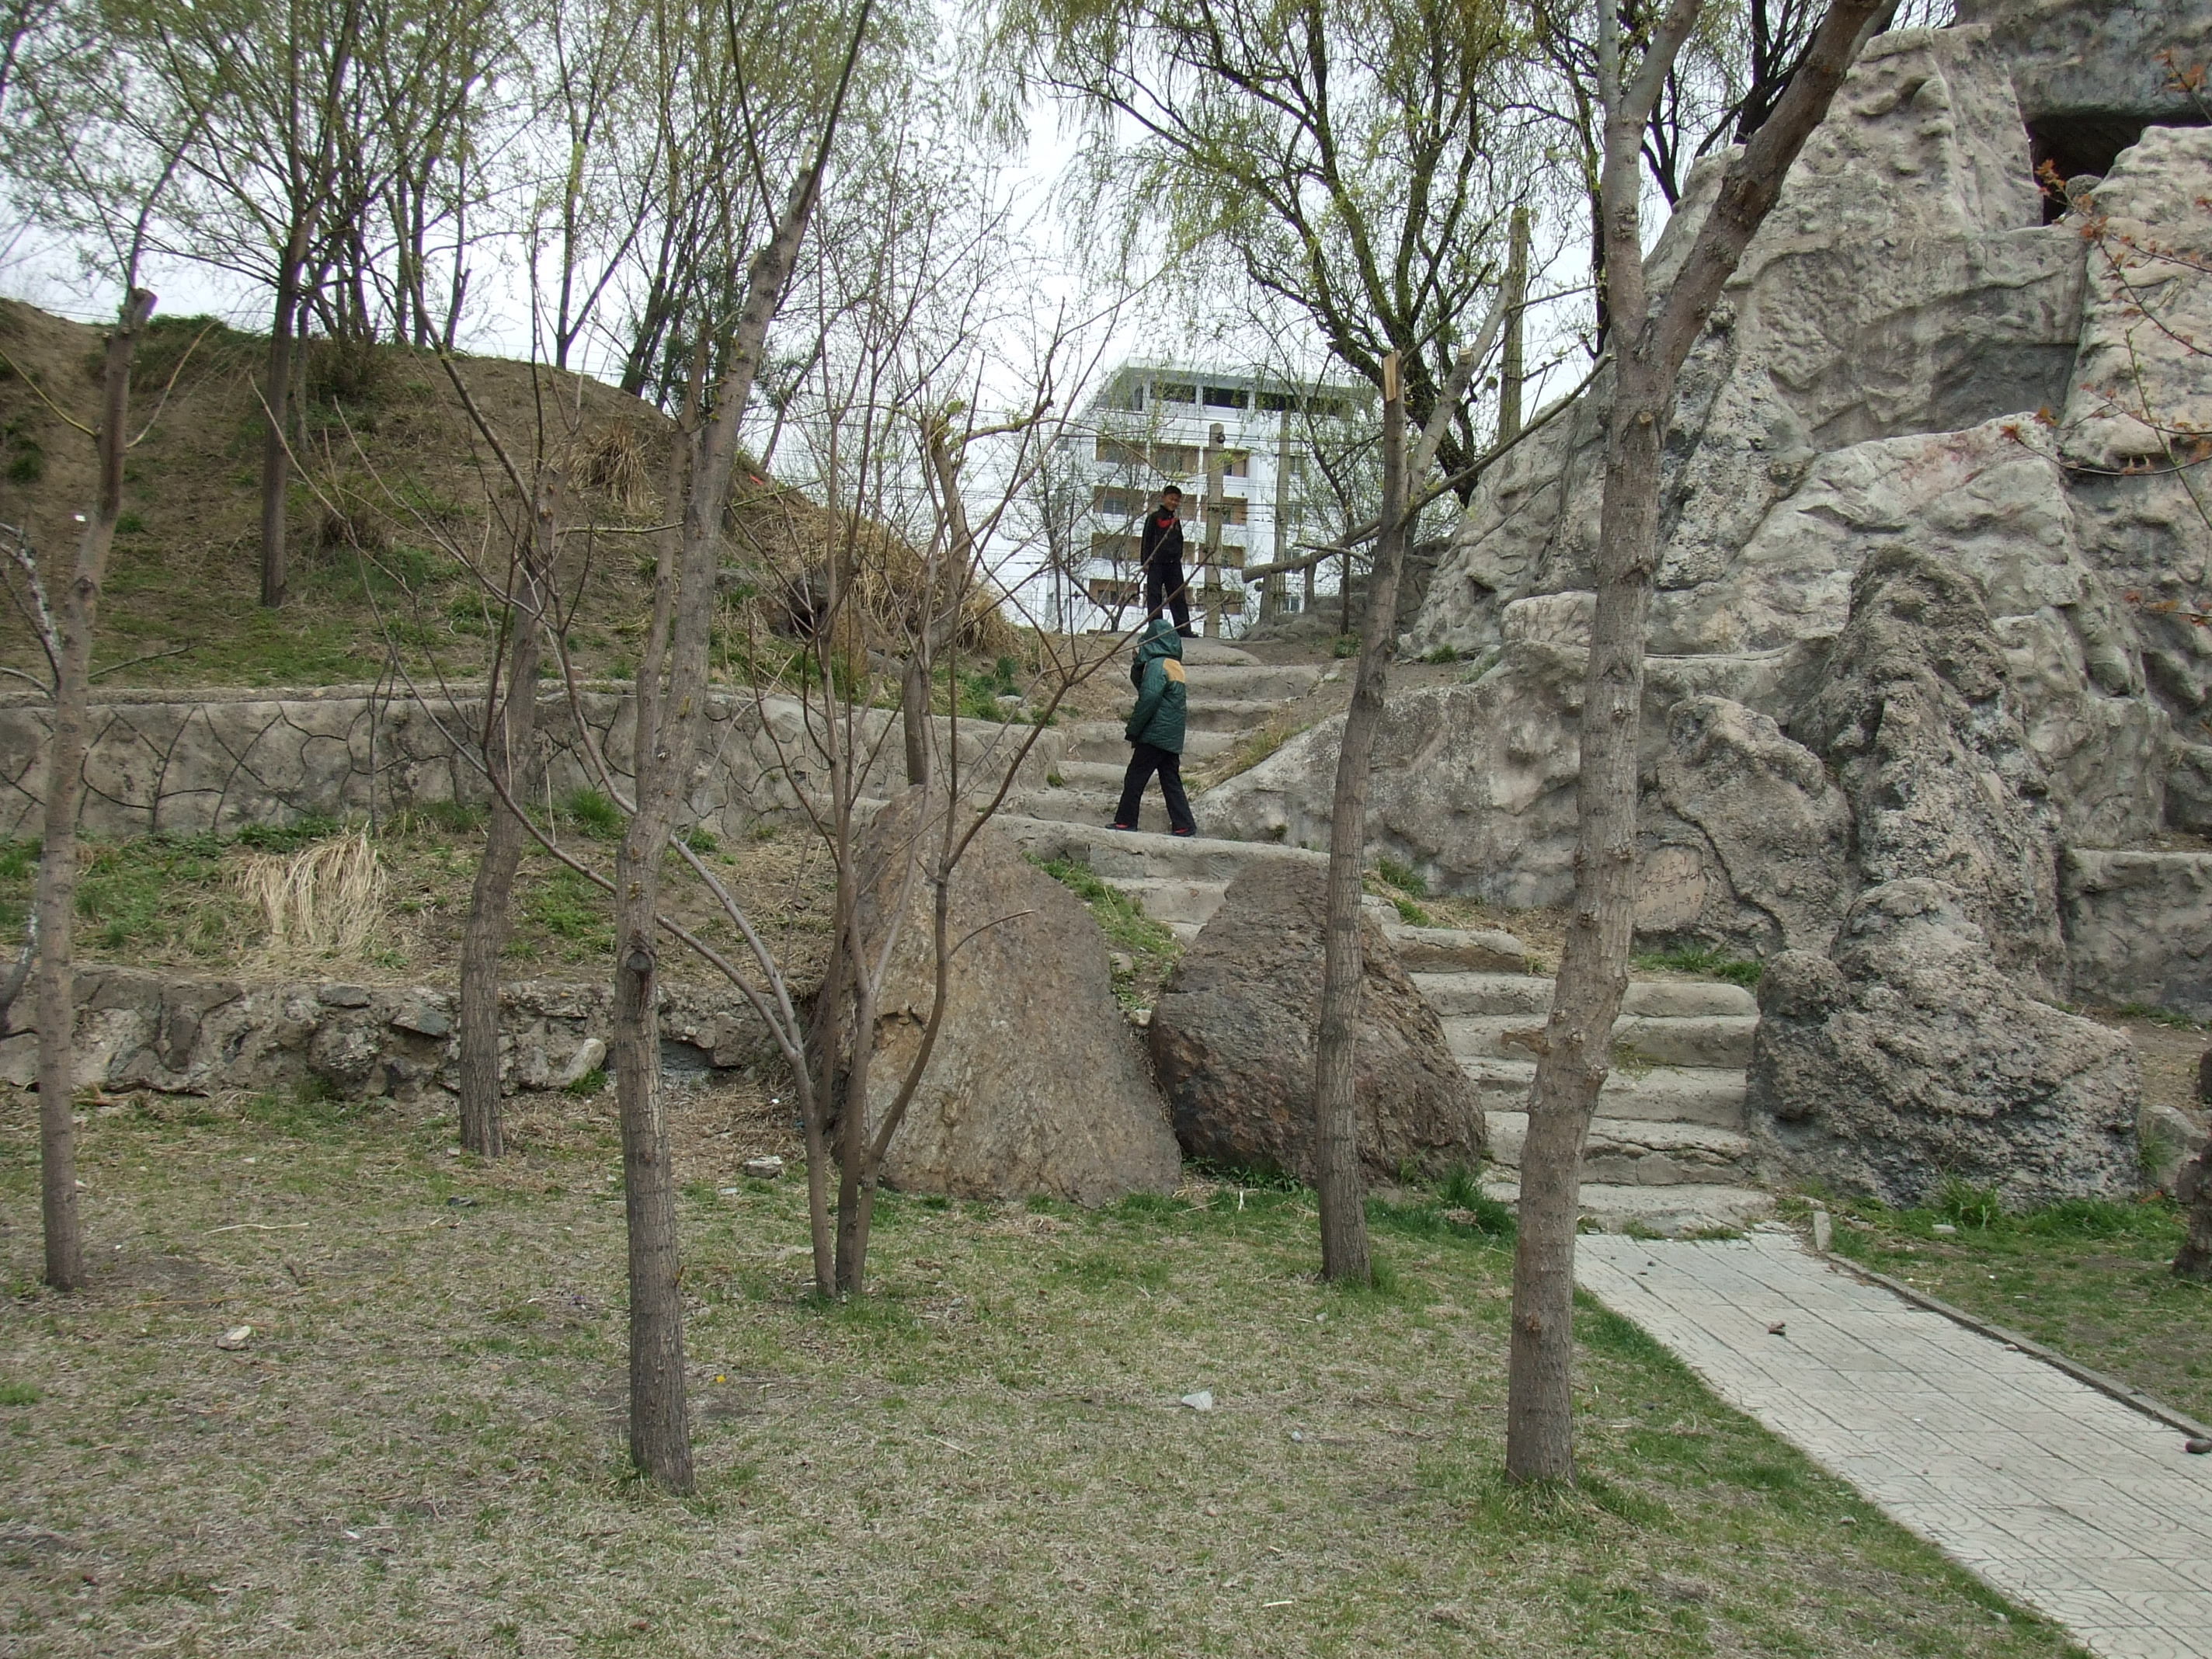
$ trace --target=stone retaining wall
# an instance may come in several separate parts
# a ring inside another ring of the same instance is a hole
[[[94,836],[220,832],[310,816],[374,816],[449,801],[482,802],[489,793],[473,763],[483,710],[482,687],[462,687],[419,698],[374,686],[262,692],[107,693],[94,699],[82,828]],[[693,819],[720,835],[795,811],[811,776],[826,775],[816,735],[823,712],[790,699],[729,691],[709,701],[708,752],[689,802]],[[32,698],[0,700],[0,836],[38,833],[51,706]],[[597,781],[567,697],[551,690],[542,694],[543,800],[556,801]],[[633,697],[626,690],[596,689],[577,700],[585,729],[625,788],[632,775]],[[963,774],[994,787],[1032,727],[963,720],[957,728]],[[872,756],[866,792],[882,796],[903,785],[902,749],[887,711],[869,710],[860,721]],[[1040,732],[1018,781],[1039,787],[1065,750],[1063,734]],[[952,722],[933,720],[938,753],[951,751]]]
[[[429,1089],[458,1089],[457,996],[443,988],[290,981],[262,982],[97,964],[77,970],[76,1043],[78,1086],[118,1091],[137,1089],[184,1094],[317,1087],[343,1097],[417,1097]],[[603,1062],[612,992],[605,982],[520,981],[501,988],[503,1091],[566,1086]],[[703,1080],[772,1061],[775,1053],[764,1025],[732,990],[664,983],[660,999],[663,1074]],[[36,1077],[35,1025],[0,1040],[0,1081],[26,1088]],[[23,998],[16,1012],[32,1012],[32,998]]]

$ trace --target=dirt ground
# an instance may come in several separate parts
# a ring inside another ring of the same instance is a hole
[[[659,1498],[625,1471],[620,1159],[604,1101],[518,1102],[515,1157],[494,1168],[456,1154],[441,1115],[267,1100],[138,1100],[92,1109],[82,1134],[93,1285],[67,1298],[38,1291],[33,1103],[10,1093],[0,1118],[0,1652],[30,1659],[93,1655],[1220,1655],[2057,1656],[2073,1651],[2057,1633],[2001,1603],[1711,1396],[1629,1326],[1586,1310],[1577,1388],[1583,1485],[1572,1493],[1516,1493],[1499,1481],[1509,1250],[1425,1206],[1375,1209],[1381,1289],[1352,1295],[1316,1284],[1310,1196],[1200,1186],[1102,1211],[889,1198],[879,1222],[870,1297],[825,1307],[807,1296],[802,1192],[735,1177],[743,1154],[781,1144],[774,1107],[731,1097],[678,1098],[690,1393],[701,1480],[695,1498]]]

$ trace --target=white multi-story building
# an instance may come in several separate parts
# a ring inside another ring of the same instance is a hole
[[[1074,518],[1077,587],[1096,613],[1091,621],[1113,625],[1143,601],[1139,544],[1143,522],[1168,484],[1180,486],[1194,624],[1218,608],[1230,634],[1238,632],[1259,606],[1259,591],[1245,592],[1243,569],[1290,556],[1302,538],[1309,506],[1308,452],[1316,431],[1372,408],[1373,389],[1352,382],[1297,383],[1267,374],[1202,370],[1172,365],[1129,363],[1117,369],[1079,417],[1068,439],[1076,478],[1088,481],[1087,507]],[[1219,470],[1221,506],[1217,556],[1207,497],[1212,468]],[[1295,578],[1278,590],[1285,611],[1298,609],[1306,586]]]

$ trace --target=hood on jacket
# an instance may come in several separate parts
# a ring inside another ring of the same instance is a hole
[[[1150,619],[1139,638],[1133,666],[1139,673],[1152,661],[1164,657],[1179,659],[1182,657],[1182,639],[1172,623],[1164,617]]]

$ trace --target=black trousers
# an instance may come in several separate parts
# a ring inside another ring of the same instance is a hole
[[[1180,775],[1180,754],[1149,744],[1134,744],[1115,821],[1118,824],[1135,827],[1139,824],[1143,796],[1153,773],[1158,772],[1172,830],[1194,831],[1194,820]]]
[[[1171,610],[1177,631],[1188,637],[1191,634],[1188,584],[1179,560],[1152,562],[1146,567],[1146,599],[1148,619],[1158,619],[1165,608]]]

